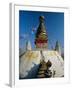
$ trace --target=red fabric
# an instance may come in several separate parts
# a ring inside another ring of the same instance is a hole
[[[36,43],[47,43],[47,40],[36,40]]]

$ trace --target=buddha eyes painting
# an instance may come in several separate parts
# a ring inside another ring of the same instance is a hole
[[[64,13],[62,12],[51,12],[35,11],[28,11],[20,10],[19,13],[19,78],[20,80],[25,79],[31,79],[35,78],[33,79],[44,78],[63,78],[64,76]]]

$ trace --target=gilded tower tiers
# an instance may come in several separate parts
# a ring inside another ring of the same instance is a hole
[[[36,48],[43,49],[41,48],[45,49],[48,48],[48,37],[46,31],[46,29],[44,23],[44,16],[40,16],[39,19],[39,24],[35,37],[36,35],[35,40],[35,42]]]

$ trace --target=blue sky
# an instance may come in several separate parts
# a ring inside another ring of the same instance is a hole
[[[32,47],[33,48],[35,48],[34,39],[35,41],[35,35],[37,28],[39,24],[39,16],[43,15],[45,18],[45,23],[46,31],[48,35],[48,47],[50,50],[53,46],[54,49],[56,41],[58,40],[62,48],[64,47],[64,13],[58,12],[42,12],[32,11],[28,11],[20,10],[19,13],[19,46],[20,48],[24,48],[26,44],[27,41],[30,40]],[[33,33],[33,28],[35,30]]]

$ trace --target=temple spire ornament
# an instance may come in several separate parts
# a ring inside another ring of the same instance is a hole
[[[35,42],[36,48],[43,49],[47,49],[48,47],[48,35],[47,37],[46,29],[44,23],[44,18],[45,20],[44,16],[40,16],[39,19],[39,24],[35,37]]]
[[[31,44],[29,40],[26,42],[26,51],[31,50]]]
[[[56,41],[55,49],[61,56],[61,49],[60,45],[58,41]]]

